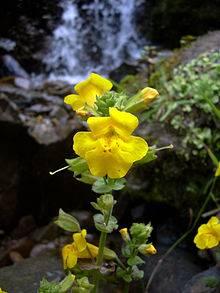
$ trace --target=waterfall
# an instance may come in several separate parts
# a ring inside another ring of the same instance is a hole
[[[73,83],[78,81],[87,76],[89,72],[94,71],[106,75],[112,70],[118,67],[125,61],[134,60],[138,58],[140,54],[141,37],[136,33],[134,18],[136,7],[138,1],[134,0],[93,0],[83,4],[76,0],[60,0],[60,5],[63,11],[60,23],[54,31],[50,43],[48,50],[43,61],[45,63],[47,71],[51,80],[64,80]]]

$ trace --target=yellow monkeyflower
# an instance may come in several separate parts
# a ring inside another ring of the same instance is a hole
[[[204,224],[199,227],[198,232],[194,239],[194,242],[199,249],[207,249],[212,248],[218,245],[220,241],[220,222],[218,218],[216,217],[211,217],[207,224]]]
[[[97,257],[98,253],[98,247],[95,246],[87,242],[86,239],[87,232],[84,228],[81,232],[73,234],[73,238],[74,242],[70,244],[65,245],[62,250],[62,254],[63,260],[64,269],[68,268],[72,268],[77,264],[77,260],[81,258],[84,259],[88,259]]]
[[[220,163],[219,161],[218,166],[215,173],[215,177],[216,177],[220,176]]]
[[[112,88],[112,83],[107,79],[97,74],[93,73],[91,73],[87,79],[77,84],[74,88],[77,94],[72,94],[68,95],[64,98],[64,102],[72,106],[72,109],[82,114],[85,114],[84,108],[85,104],[86,104],[92,107],[94,105],[97,96],[101,96]]]
[[[119,234],[120,233],[123,240],[125,241],[129,241],[130,239],[129,232],[128,234],[128,229],[127,228],[123,228],[119,230]]]
[[[153,255],[157,253],[157,251],[153,244],[144,244],[140,245],[138,249],[140,253],[144,254],[145,255]]]
[[[6,293],[8,292],[4,291],[0,288],[0,293]]]
[[[135,113],[140,112],[145,110],[149,104],[155,100],[159,94],[157,90],[153,88],[147,87],[143,89],[129,100],[124,110],[133,113]]]
[[[155,247],[153,246],[155,245],[150,244],[146,249],[146,253],[149,254],[151,254],[152,255],[157,253],[157,251]]]
[[[111,178],[120,178],[124,177],[134,162],[143,158],[146,154],[148,150],[147,142],[142,138],[130,135],[138,125],[138,118],[130,113],[120,111],[115,108],[109,108],[109,117],[90,117],[87,122],[91,132],[78,132],[74,137],[74,141],[73,148],[77,155],[83,158],[87,161],[90,171],[92,175],[101,177],[107,175]]]
[[[140,93],[140,97],[142,98],[144,103],[146,104],[144,105],[147,105],[156,99],[156,98],[159,94],[157,90],[153,88],[147,87],[143,89],[142,89]]]

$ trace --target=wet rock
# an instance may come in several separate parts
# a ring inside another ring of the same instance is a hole
[[[36,293],[40,283],[43,277],[51,281],[60,281],[64,275],[62,269],[61,263],[56,256],[48,255],[42,255],[44,256],[39,256],[35,258],[31,258],[18,263],[12,266],[7,267],[0,269],[0,280],[1,288],[8,292],[25,293]]]
[[[28,74],[25,70],[18,62],[17,60],[10,55],[6,54],[8,55],[3,55],[0,62],[2,63],[1,66],[1,76],[16,76],[24,78],[28,78],[29,75]]]
[[[171,0],[150,0],[145,6],[143,10],[148,17],[143,18],[141,30],[152,40],[163,44],[169,47],[175,47],[179,46],[181,37],[188,35],[198,36],[208,32],[209,31],[219,29],[219,25],[220,13],[218,7],[218,1],[212,1],[204,0],[201,6],[197,0],[178,0],[174,2]]]
[[[63,103],[63,99],[64,93],[71,93],[65,83],[63,86],[59,83],[59,93],[50,94],[46,90],[50,88],[50,93],[52,93],[52,84],[40,85],[40,86],[30,83],[28,87],[18,85],[14,78],[0,82],[0,148],[1,152],[0,159],[1,166],[4,166],[4,171],[0,175],[0,229],[5,230],[9,230],[17,226],[18,220],[22,217],[29,214],[33,215],[37,223],[46,224],[51,217],[57,215],[59,207],[71,210],[73,206],[77,208],[81,206],[89,194],[89,188],[77,182],[68,171],[53,177],[49,175],[49,171],[55,170],[65,165],[65,158],[73,157],[72,142],[73,133],[82,128],[81,123],[75,118],[72,110]],[[76,196],[78,192],[82,193],[80,197]]]
[[[187,282],[183,289],[182,293],[219,293],[220,291],[220,266],[216,266],[211,268],[192,277],[192,279]]]
[[[196,260],[194,256],[190,253],[182,250],[183,249],[175,249],[162,263],[159,268],[155,275],[151,284],[147,292],[152,293],[162,293],[166,292],[173,293],[181,293],[184,286],[186,282],[192,278],[193,276],[201,271],[201,268],[196,264]],[[162,256],[167,250],[169,248],[163,247],[158,247],[158,254],[150,257],[146,260],[145,275],[147,281],[151,275],[153,270]]]

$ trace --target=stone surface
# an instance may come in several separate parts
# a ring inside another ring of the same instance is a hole
[[[4,166],[4,171],[0,175],[0,229],[8,231],[16,227],[20,218],[26,215],[32,214],[37,223],[46,224],[51,217],[57,215],[59,207],[61,207],[67,210],[76,209],[88,202],[87,197],[92,193],[88,191],[88,186],[81,184],[72,178],[72,174],[67,171],[53,176],[49,175],[49,171],[55,170],[66,165],[65,158],[73,158],[72,141],[73,133],[82,128],[82,124],[75,118],[72,110],[64,104],[63,98],[66,94],[71,92],[70,88],[66,84],[56,83],[49,83],[38,85],[30,84],[25,86],[23,81],[16,82],[17,78],[10,78],[0,81],[0,160],[1,166]],[[76,195],[80,192],[80,197]]]
[[[31,258],[27,260],[22,261],[12,266],[7,267],[0,269],[0,280],[1,288],[10,293],[36,293],[40,283],[43,277],[51,281],[54,280],[58,281],[62,279],[63,275],[62,266],[60,260],[56,256],[46,255],[42,255],[44,256],[39,256],[35,258]]]
[[[196,258],[190,253],[183,250],[184,249],[177,248],[164,260],[156,273],[150,286],[148,293],[181,293],[184,286],[186,282],[192,278],[193,276],[201,271],[201,269],[196,263]],[[158,247],[158,254],[150,257],[146,261],[145,274],[147,281],[150,276],[153,270],[158,262],[169,247]]]
[[[219,293],[220,291],[220,266],[216,266],[209,269],[194,276],[192,279],[187,282],[183,289],[182,293]]]

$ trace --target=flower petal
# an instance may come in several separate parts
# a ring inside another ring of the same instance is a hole
[[[206,249],[206,242],[204,236],[203,238],[203,234],[197,234],[194,239],[194,242],[199,249]]]
[[[210,218],[207,224],[210,228],[211,227],[214,225],[215,225],[219,224],[220,226],[220,222],[218,218],[214,216]]]
[[[206,234],[211,233],[211,231],[210,227],[206,224],[202,224],[199,228],[198,230],[198,234]]]
[[[111,126],[111,118],[109,117],[90,117],[87,121],[88,125],[92,132],[95,136],[100,136],[105,134],[110,130]]]
[[[126,140],[119,139],[118,142],[118,151],[120,155],[120,156],[125,162],[132,163],[141,159],[145,156],[148,151],[148,145],[146,141],[142,138],[134,136],[131,136]]]
[[[107,79],[95,73],[91,73],[89,79],[90,77],[90,82],[94,85],[100,89],[101,89],[102,93],[104,93],[108,91],[110,91],[113,86],[113,84]]]
[[[72,268],[76,265],[77,261],[77,254],[74,248],[74,245],[70,244],[66,245],[65,245],[62,250],[62,254],[63,260],[64,269],[68,268]]]
[[[79,132],[75,134],[73,140],[73,148],[76,154],[83,158],[85,158],[86,153],[96,148],[97,141],[96,143],[96,141],[91,133],[92,132]]]
[[[95,149],[91,151],[87,152],[85,159],[87,160],[90,171],[94,176],[98,176],[102,177],[106,175],[107,175],[111,178],[120,178],[124,177],[130,168],[132,164],[124,161],[120,159],[120,156],[112,150],[111,151],[103,152],[105,151],[102,147],[100,143],[99,146]]]
[[[138,118],[130,113],[117,110],[117,108],[109,108],[109,114],[112,120],[112,125],[113,125],[116,132],[120,135],[126,136],[132,133],[134,130],[138,125]]]
[[[87,243],[87,245],[86,249],[81,252],[79,252],[78,257],[81,258],[89,258],[89,259],[97,257],[98,253],[98,247],[95,246],[89,243]]]
[[[91,73],[89,77],[85,80],[77,84],[74,88],[76,92],[80,95],[89,106],[93,106],[94,103],[96,99],[96,96],[100,96],[104,94],[105,92],[109,91],[112,87],[112,83],[108,80],[102,77],[97,74],[93,73]]]
[[[219,242],[216,236],[211,234],[208,234],[206,240],[206,244],[207,248],[212,248],[218,245]]]
[[[78,233],[74,233],[73,236],[75,247],[77,248],[78,252],[81,252],[86,249],[87,243],[86,238],[85,240],[86,234],[86,230],[84,229],[83,228],[82,232]]]
[[[73,110],[78,110],[84,106],[84,101],[79,95],[71,94],[69,95],[68,95],[64,98],[64,102],[67,104],[72,106]]]

